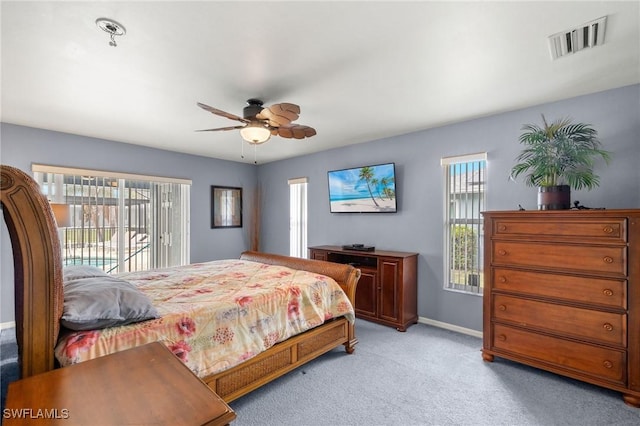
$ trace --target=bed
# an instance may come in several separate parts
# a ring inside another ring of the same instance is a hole
[[[64,303],[63,272],[60,243],[51,207],[32,178],[18,169],[2,165],[0,169],[0,200],[13,247],[15,279],[15,313],[21,377],[27,377],[60,367],[55,355],[55,348],[70,332],[61,327]],[[282,341],[275,343],[276,339],[259,350],[252,351],[248,358],[238,363],[224,361],[214,369],[196,372],[204,382],[226,401],[230,402],[337,347],[343,344],[348,355],[353,353],[357,341],[353,319],[346,308],[340,310],[347,315],[334,314],[326,315],[323,321],[311,321],[311,328],[300,333],[287,333]],[[233,265],[246,263],[264,270],[275,267],[325,276],[337,283],[353,306],[360,271],[348,265],[249,251],[241,254],[238,260],[227,260]],[[190,267],[201,270],[200,265]],[[158,321],[151,320],[145,323],[151,324]]]

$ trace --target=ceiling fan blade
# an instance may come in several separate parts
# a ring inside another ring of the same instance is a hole
[[[297,105],[289,103],[279,103],[281,104],[276,104],[263,108],[260,113],[256,115],[256,118],[262,120],[268,120],[269,125],[276,127],[286,125],[297,119],[300,113],[300,107]]]
[[[239,116],[232,114],[204,104],[198,102],[197,105],[203,109],[217,115],[227,118],[245,123],[249,122],[250,121]]]
[[[302,139],[307,137],[311,137],[317,134],[316,130],[308,126],[304,125],[294,124],[283,126],[277,128],[272,131],[272,133],[284,138]]]
[[[206,129],[196,130],[197,132],[208,131],[223,131],[241,129],[245,127],[246,126],[229,126],[227,127],[216,128],[210,129]]]

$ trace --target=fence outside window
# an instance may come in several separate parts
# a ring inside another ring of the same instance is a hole
[[[33,165],[34,177],[51,203],[67,204],[69,211],[69,221],[59,228],[64,265],[92,265],[112,273],[152,269],[189,263],[189,207],[190,181],[87,170]]]

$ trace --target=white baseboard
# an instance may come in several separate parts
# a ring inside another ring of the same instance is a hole
[[[482,338],[483,334],[481,331],[474,330],[472,329],[466,328],[451,324],[430,319],[423,317],[419,317],[418,322],[421,323],[433,326],[468,335],[475,337]]]
[[[0,330],[12,328],[15,328],[16,324],[15,325],[15,321],[9,321],[11,322],[6,322],[0,323]]]

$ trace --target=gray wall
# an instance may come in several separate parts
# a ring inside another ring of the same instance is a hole
[[[190,224],[191,234],[191,262],[236,257],[248,247],[247,225],[242,228],[210,229],[210,185],[243,187],[243,204],[245,208],[243,223],[247,224],[255,187],[257,172],[257,166],[184,154],[115,142],[1,123],[0,163],[19,168],[31,175],[31,163],[35,163],[179,178],[192,179]],[[0,221],[0,322],[14,321],[13,270],[10,240],[3,217]]]
[[[536,209],[536,189],[508,180],[509,171],[522,148],[518,141],[522,125],[530,123],[541,124],[541,112],[549,119],[569,116],[578,121],[593,124],[605,148],[614,154],[611,164],[598,163],[595,171],[601,178],[601,186],[591,191],[574,191],[572,199],[590,207],[623,208],[640,208],[640,85],[627,87],[400,136],[263,165],[259,169],[259,181],[268,203],[263,204],[263,222],[268,225],[263,233],[262,250],[288,255],[288,178],[308,176],[309,245],[362,243],[384,249],[419,253],[418,282],[418,313],[422,317],[480,331],[482,327],[482,297],[443,290],[443,179],[440,157],[487,151],[488,155],[487,205],[489,210],[517,209],[519,204],[528,209]],[[395,214],[329,214],[327,170],[394,161],[396,165],[399,212]]]
[[[593,124],[606,148],[613,153],[612,165],[597,164],[596,171],[601,177],[601,186],[590,192],[574,190],[573,199],[589,207],[624,208],[640,208],[640,84],[627,87],[391,138],[384,139],[258,166],[249,165],[175,153],[113,142],[5,124],[1,128],[0,162],[29,171],[33,162],[47,164],[186,178],[193,179],[191,198],[191,260],[195,262],[212,259],[235,257],[248,247],[246,229],[211,230],[209,224],[210,185],[218,184],[244,187],[244,222],[249,221],[253,189],[258,185],[262,192],[261,247],[263,251],[285,254],[289,253],[289,196],[287,179],[305,176],[309,178],[309,245],[362,243],[382,249],[419,252],[418,281],[418,310],[421,317],[480,331],[482,327],[482,298],[443,290],[443,180],[440,157],[487,151],[488,155],[488,206],[490,210],[515,209],[520,204],[527,209],[536,209],[536,189],[508,181],[508,173],[522,147],[517,142],[523,123],[540,123],[541,112],[549,119],[569,116],[578,121]],[[329,214],[326,171],[394,161],[396,165],[399,212],[394,214]],[[2,221],[0,268],[0,322],[13,321],[13,270],[6,227]]]

